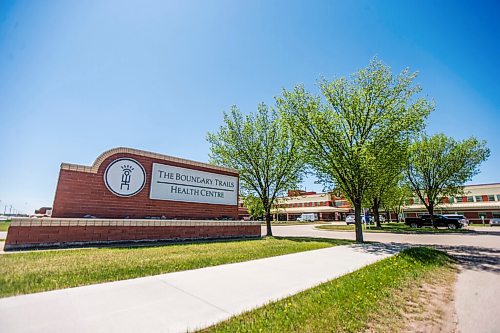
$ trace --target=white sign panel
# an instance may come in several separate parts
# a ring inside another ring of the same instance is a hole
[[[125,197],[132,196],[140,192],[143,188],[145,184],[146,176],[145,170],[141,164],[135,160],[130,158],[120,158],[110,163],[106,169],[104,175],[104,181],[108,189],[116,195]]]
[[[153,163],[150,198],[153,199],[178,201],[230,205],[237,205],[238,185],[238,181],[237,177],[230,176],[161,164]]]

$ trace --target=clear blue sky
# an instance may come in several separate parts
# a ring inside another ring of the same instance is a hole
[[[207,162],[209,147],[205,139],[207,131],[215,131],[222,122],[222,113],[235,103],[245,112],[254,111],[259,102],[271,103],[280,90],[301,82],[314,91],[316,80],[322,75],[328,78],[347,75],[366,65],[375,55],[397,72],[407,66],[420,72],[418,81],[424,89],[424,95],[436,101],[436,110],[429,119],[428,132],[440,131],[459,139],[473,135],[487,140],[492,154],[473,183],[500,182],[500,9],[497,1],[140,1],[45,1],[39,0],[13,1],[1,0],[0,6],[0,214],[4,204],[11,204],[20,211],[30,213],[35,208],[52,204],[60,163],[66,162],[90,165],[101,152],[117,146],[127,146]],[[305,184],[308,189],[322,190],[310,181]]]

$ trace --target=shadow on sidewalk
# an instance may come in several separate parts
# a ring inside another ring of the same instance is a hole
[[[351,247],[352,248],[359,252],[369,253],[376,254],[395,254],[411,246],[411,245],[407,244],[389,243],[366,243],[362,244],[352,244]]]
[[[486,271],[496,273],[500,273],[500,250],[490,248],[473,246],[459,245],[438,245],[420,244],[398,243],[367,243],[365,244],[354,244],[350,246],[360,252],[379,254],[394,254],[407,248],[414,247],[429,247],[444,251],[453,257],[462,268],[477,271]]]
[[[433,245],[434,248],[445,251],[455,258],[464,269],[479,271],[485,271],[497,273],[500,273],[500,250],[496,249],[473,246],[453,246]]]

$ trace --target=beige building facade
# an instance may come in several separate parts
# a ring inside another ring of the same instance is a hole
[[[500,183],[493,183],[489,184],[485,184],[469,185],[464,187],[464,195],[452,197],[447,197],[443,199],[441,204],[435,209],[435,214],[461,214],[468,218],[471,223],[482,223],[483,219],[487,224],[491,218],[500,218]],[[405,216],[414,217],[420,214],[427,213],[425,206],[419,198],[411,198],[408,204],[404,209]]]
[[[341,197],[338,197],[330,193],[322,193],[299,191],[289,191],[288,196],[278,198],[275,202],[272,212],[274,221],[291,221],[296,220],[303,214],[315,214],[317,219],[331,221],[340,220],[344,220],[346,214],[350,212],[350,206],[347,200]]]
[[[272,212],[274,221],[291,221],[296,220],[303,214],[316,214],[316,219],[328,221],[344,221],[347,213],[352,213],[353,211],[347,199],[333,195],[332,193],[321,193],[298,191],[289,191],[287,196],[276,199]],[[485,184],[469,185],[464,187],[464,194],[459,196],[443,198],[442,202],[435,208],[435,214],[460,214],[466,216],[471,223],[488,223],[491,218],[500,218],[500,183]],[[405,217],[415,217],[421,214],[426,214],[427,210],[419,198],[413,197],[408,200],[408,204],[404,207],[403,211]],[[393,221],[397,219],[395,215],[391,213]]]

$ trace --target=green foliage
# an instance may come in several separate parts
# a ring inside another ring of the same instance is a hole
[[[238,262],[298,252],[348,244],[350,241],[291,238],[267,238],[260,240],[183,244],[151,247],[119,248],[103,248],[15,253],[0,256],[0,297],[38,292],[146,276]]]
[[[458,141],[443,134],[437,134],[433,136],[428,136],[424,135],[412,145],[409,154],[408,163],[406,167],[406,176],[408,184],[424,204],[430,214],[433,214],[435,207],[440,204],[442,198],[448,196],[454,196],[463,192],[463,185],[479,172],[479,165],[488,158],[490,154],[485,141],[480,141],[473,137],[462,141]]]
[[[212,163],[236,169],[240,175],[240,184],[243,194],[253,194],[259,197],[266,215],[267,231],[268,236],[272,235],[270,219],[270,211],[274,201],[277,196],[290,188],[295,188],[302,179],[304,168],[303,156],[301,148],[288,125],[281,121],[274,109],[270,108],[264,104],[259,104],[257,113],[243,116],[237,107],[233,106],[229,114],[224,113],[224,124],[217,133],[209,133],[207,139],[211,145],[211,151],[210,155]]]
[[[393,141],[388,141],[386,145],[381,148],[381,156],[373,161],[372,167],[373,173],[371,176],[372,181],[372,185],[366,192],[364,207],[371,207],[377,227],[381,228],[380,217],[380,207],[386,207],[388,202],[395,200],[394,196],[398,194],[398,189],[403,179],[403,173],[406,165],[405,161],[407,157],[409,145],[409,140],[405,140],[399,141],[395,140]]]
[[[413,83],[417,73],[411,73],[406,69],[397,76],[393,77],[390,68],[374,59],[367,67],[354,74],[350,81],[345,78],[329,81],[322,79],[319,84],[323,99],[306,91],[303,86],[297,86],[291,91],[284,90],[282,96],[277,100],[282,116],[294,130],[295,134],[304,147],[309,164],[316,173],[321,182],[340,189],[353,205],[355,210],[357,232],[356,237],[357,241],[362,241],[362,234],[360,213],[362,204],[376,185],[377,164],[383,164],[384,160],[392,158],[395,147],[404,146],[407,141],[423,129],[425,119],[434,107],[428,101],[422,98],[417,99],[415,95],[420,92],[420,88]]]
[[[453,278],[452,260],[443,252],[427,248],[410,248],[393,257],[383,260],[354,272],[300,293],[248,312],[201,331],[202,332],[358,332],[370,331],[371,326],[384,324],[387,332],[402,331],[401,323],[407,300],[411,298],[411,293],[419,286],[429,281],[436,284],[443,275]],[[411,299],[417,303],[422,300]]]
[[[265,213],[264,208],[262,204],[262,200],[254,195],[250,194],[244,197],[244,205],[248,210],[250,217],[254,220],[262,220],[264,217]]]
[[[403,209],[412,195],[412,191],[408,185],[403,181],[394,186],[389,187],[385,192],[382,199],[382,205],[386,212],[393,212],[397,215],[398,219],[403,213]],[[401,179],[400,175],[397,179]]]

